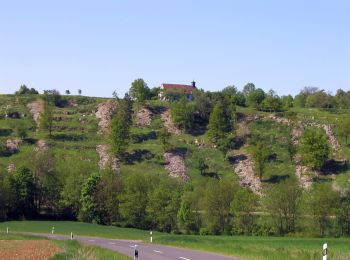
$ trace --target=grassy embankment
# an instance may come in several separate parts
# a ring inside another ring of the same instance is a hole
[[[322,251],[322,243],[327,242],[329,246],[329,255],[330,259],[350,259],[350,254],[349,245],[350,239],[346,238],[310,238],[288,237],[257,237],[235,236],[206,236],[184,235],[177,235],[154,232],[154,242],[162,244],[214,252],[239,257],[243,259],[320,259]],[[7,226],[13,231],[18,232],[38,232],[49,233],[54,225],[56,233],[68,235],[71,231],[78,235],[102,237],[120,239],[140,239],[147,242],[149,235],[148,231],[104,226],[76,222],[48,221],[13,221],[0,223],[0,230],[5,230]]]
[[[68,241],[52,240],[48,240],[57,246],[63,250],[49,259],[55,260],[76,259],[102,259],[123,260],[132,259],[126,256],[101,247],[88,245],[84,245],[76,241]],[[0,233],[0,251],[1,249],[1,241],[4,240],[8,241],[10,243],[6,243],[6,250],[13,250],[13,253],[17,253],[15,244],[10,248],[11,240],[17,240],[15,241],[24,240],[46,240],[48,239],[44,238],[33,236],[13,234],[8,234]],[[45,248],[41,248],[40,251],[45,251]]]

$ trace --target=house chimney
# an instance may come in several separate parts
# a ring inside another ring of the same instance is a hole
[[[190,82],[192,83],[192,87],[195,88],[196,88],[196,82],[194,81]]]

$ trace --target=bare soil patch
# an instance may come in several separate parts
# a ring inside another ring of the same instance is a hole
[[[63,250],[61,249],[52,242],[47,240],[0,240],[0,259],[13,260],[45,260],[50,258]]]

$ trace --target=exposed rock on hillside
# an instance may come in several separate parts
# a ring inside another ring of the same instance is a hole
[[[37,145],[38,146],[34,149],[38,152],[46,151],[48,149],[48,145],[46,141],[44,140],[38,140]]]
[[[111,157],[109,154],[110,147],[107,145],[97,145],[96,148],[96,150],[99,155],[100,159],[99,163],[98,163],[101,170],[107,169],[110,165],[113,171],[117,173],[120,173],[120,166],[118,158],[117,158],[114,156]]]
[[[240,154],[233,157],[233,164],[235,172],[238,176],[240,180],[240,182],[239,180],[241,186],[250,188],[255,194],[261,195],[262,187],[261,183],[259,179],[254,173],[254,164],[252,160],[249,155],[244,154]]]
[[[116,103],[114,101],[110,100],[99,104],[97,110],[95,114],[99,121],[98,125],[101,133],[105,132],[108,130],[113,114],[115,111],[117,107]]]
[[[299,161],[296,161],[295,170],[295,174],[298,178],[300,185],[303,188],[307,188],[311,187],[313,179],[316,175],[315,172],[311,172],[306,166],[302,166]]]
[[[39,126],[40,120],[40,116],[43,111],[44,107],[44,104],[42,100],[38,100],[27,104],[27,107],[29,111],[32,115],[35,122],[36,122],[37,126]]]
[[[151,123],[153,114],[149,109],[145,108],[142,108],[136,115],[136,125],[141,127],[145,126],[149,126]]]
[[[13,153],[17,152],[19,149],[19,145],[23,142],[20,139],[16,138],[6,139],[6,143],[5,145],[8,152]]]
[[[184,154],[180,152],[176,151],[172,151],[174,152],[168,152],[164,154],[165,168],[169,173],[169,176],[179,178],[183,180],[183,181],[187,181],[189,178],[187,175],[187,171],[184,159]]]
[[[182,133],[181,129],[178,128],[173,122],[171,118],[171,113],[170,109],[166,108],[161,114],[161,118],[164,122],[165,127],[167,128],[168,132],[176,135],[180,135]]]
[[[7,170],[10,174],[10,172],[15,172],[16,170],[16,165],[14,163],[10,163],[7,168]]]

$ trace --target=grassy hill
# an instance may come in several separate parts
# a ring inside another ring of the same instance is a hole
[[[350,169],[347,163],[350,157],[350,150],[339,130],[341,122],[347,118],[350,111],[346,110],[329,111],[318,109],[292,108],[288,111],[277,113],[262,112],[248,107],[236,107],[237,119],[235,126],[235,146],[224,156],[221,150],[209,140],[206,127],[201,127],[199,131],[171,133],[167,140],[176,153],[166,156],[158,132],[164,121],[164,112],[172,105],[167,101],[150,100],[138,111],[135,103],[133,110],[133,123],[130,130],[130,141],[126,151],[126,156],[117,160],[122,180],[134,174],[144,174],[165,176],[178,174],[177,170],[182,167],[188,182],[181,181],[182,199],[187,199],[191,203],[202,200],[212,180],[229,180],[234,186],[250,186],[258,195],[263,194],[283,181],[296,176],[302,186],[324,183],[332,190],[343,193],[347,191],[350,178]],[[109,148],[110,143],[108,131],[101,131],[101,118],[97,118],[96,113],[106,102],[115,102],[111,99],[77,96],[62,96],[63,103],[54,107],[53,128],[51,138],[48,131],[40,129],[28,105],[36,101],[39,108],[43,95],[0,95],[0,171],[3,175],[7,172],[11,173],[22,166],[29,166],[36,171],[43,167],[49,172],[59,172],[64,187],[55,187],[60,189],[57,200],[59,205],[50,205],[51,209],[47,214],[51,216],[59,212],[68,200],[73,198],[79,204],[81,200],[81,186],[93,172],[101,172],[102,156],[96,147],[104,145]],[[300,136],[295,135],[295,130],[308,128],[318,128],[327,133],[331,149],[331,154],[325,168],[317,172],[306,169],[301,177],[297,175],[301,166],[295,155],[291,155],[291,147],[298,152]],[[269,149],[269,155],[265,165],[261,183],[257,175],[257,169],[253,159],[254,145],[257,141]],[[268,234],[271,230],[263,226],[268,225],[263,221],[256,232],[260,234]],[[201,203],[196,202],[199,206],[195,209],[197,217],[206,214]],[[203,159],[207,167],[205,174],[200,174],[198,164]],[[79,205],[69,205],[70,209],[78,217]],[[198,195],[187,198],[187,192],[199,191]],[[259,208],[257,215],[264,215],[265,208]],[[40,160],[36,157],[39,151],[45,151]],[[20,131],[27,133],[24,138],[20,138]],[[332,140],[340,144],[335,150]],[[14,149],[9,148],[9,143],[15,145]],[[330,124],[329,133],[324,128]],[[145,110],[149,115],[139,114]],[[107,107],[105,112],[113,114]],[[202,225],[201,221],[197,220],[197,225]],[[264,195],[258,205],[263,202]],[[147,123],[139,122],[145,119]],[[171,214],[176,217],[176,212]]]
[[[27,104],[43,97],[39,95],[0,95],[1,106],[0,123],[0,142],[3,146],[9,138],[16,138],[16,127],[21,124],[26,128],[27,136],[19,146],[19,150],[14,153],[7,153],[4,148],[0,160],[0,170],[6,170],[9,165],[13,164],[17,167],[26,162],[34,154],[38,140],[45,140],[56,159],[58,169],[65,168],[70,165],[75,165],[68,168],[83,168],[98,171],[99,156],[96,150],[96,145],[109,143],[108,134],[98,134],[98,120],[95,114],[99,104],[109,99],[78,96],[64,96],[65,103],[64,107],[55,107],[52,137],[48,138],[48,133],[37,128],[36,124],[28,110]],[[263,185],[270,185],[281,179],[294,174],[296,165],[290,160],[286,146],[286,140],[291,138],[291,127],[268,119],[270,113],[258,111],[249,108],[237,107],[237,111],[245,117],[258,117],[258,119],[249,122],[248,127],[251,135],[250,139],[258,138],[266,145],[270,146],[273,154],[278,156],[273,160],[269,160],[264,179]],[[211,146],[205,132],[198,135],[183,134],[170,136],[170,143],[177,148],[181,148],[186,151],[185,162],[191,182],[196,183],[207,177],[200,176],[197,167],[198,158],[205,158],[211,172],[222,178],[231,178],[238,181],[238,177],[234,173],[233,167],[229,160],[224,160],[219,150]],[[166,174],[161,143],[154,134],[162,123],[159,112],[152,115],[152,122],[150,126],[137,127],[135,123],[131,130],[132,141],[128,148],[128,152],[136,154],[131,162],[121,164],[121,171],[125,174],[133,172],[155,172]],[[339,153],[343,159],[348,160],[350,156],[350,150],[344,139],[339,136],[338,124],[350,114],[346,109],[336,113],[318,109],[292,108],[291,112],[295,113],[296,121],[307,122],[311,121],[323,124],[334,124],[334,134],[341,146]],[[341,187],[346,188],[350,175],[349,169],[343,167],[340,171],[334,168],[334,173],[319,177],[330,182],[334,181]],[[154,111],[158,111],[160,107],[169,107],[169,103],[157,101],[148,101],[147,106]],[[249,141],[244,146],[229,153],[233,155],[239,151],[250,153]],[[19,119],[5,118],[6,110],[19,113]],[[203,141],[206,145],[202,147],[194,144],[198,141]]]

